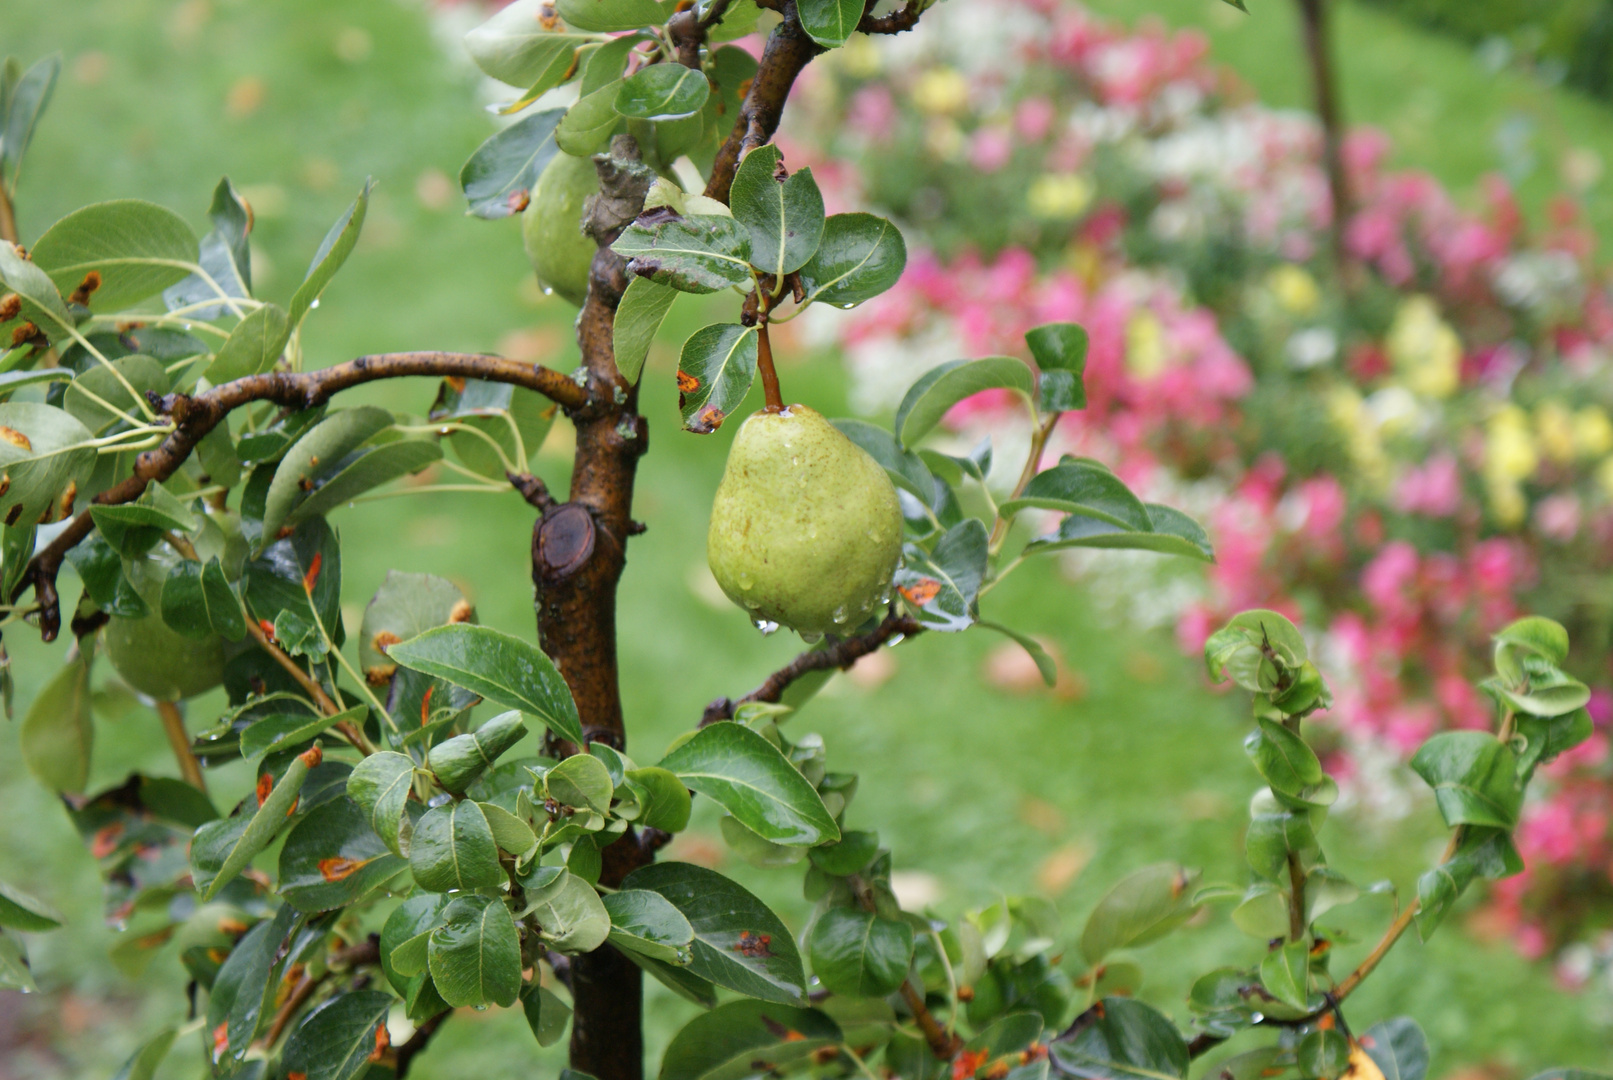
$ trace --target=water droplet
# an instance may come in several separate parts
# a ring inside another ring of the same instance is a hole
[[[815,525],[807,530],[807,536],[809,540],[816,540],[818,537],[818,530]]]
[[[754,587],[755,582],[751,575],[743,571],[736,573],[735,579],[740,588],[747,591]]]
[[[894,635],[888,640],[887,645],[893,647],[901,643],[905,638],[905,634],[898,633]]]
[[[832,619],[836,625],[844,625],[849,616],[845,605],[840,605],[832,612]]]
[[[474,1011],[487,1011],[487,1005],[483,1004],[479,1004],[473,1006]]]
[[[552,296],[554,292],[553,288],[549,286],[544,286],[542,289],[542,294],[545,296]]]
[[[804,643],[811,645],[815,644],[822,640],[823,636],[822,632],[801,632],[800,636]]]
[[[315,309],[319,308],[321,301],[317,298],[316,298],[310,302],[310,309]]]
[[[780,628],[778,622],[754,618],[752,620],[753,626],[764,636],[768,636],[774,633]]]
[[[888,588],[880,594],[877,602],[878,606],[883,607],[888,605],[891,601],[892,595]]]
[[[792,466],[800,466],[800,459],[798,455],[792,455],[791,462]]]
[[[877,529],[870,527],[867,531],[868,538],[873,541],[879,541],[880,537]]]
[[[429,808],[435,808],[443,805],[452,800],[452,796],[446,793],[442,793],[431,798],[427,804]]]

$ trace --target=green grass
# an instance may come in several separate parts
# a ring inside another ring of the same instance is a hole
[[[450,174],[491,128],[475,107],[471,75],[445,61],[418,10],[394,2],[69,0],[46,6],[11,2],[5,47],[25,57],[62,48],[69,68],[24,179],[20,214],[28,237],[80,203],[111,197],[148,197],[199,219],[221,173],[258,193],[257,244],[275,273],[259,283],[267,298],[287,297],[322,234],[369,174],[381,181],[363,243],[307,326],[309,362],[320,366],[364,352],[403,347],[492,348],[511,331],[532,330],[553,340],[552,366],[571,367],[570,309],[532,295],[514,227],[462,219],[456,203],[430,210],[414,194],[427,169]],[[934,875],[945,913],[1037,886],[1037,869],[1052,855],[1091,859],[1058,901],[1073,927],[1115,878],[1146,863],[1178,858],[1221,880],[1238,878],[1245,803],[1256,781],[1240,750],[1242,704],[1202,690],[1200,674],[1167,637],[1116,629],[1050,563],[1028,569],[991,596],[988,613],[1054,641],[1088,686],[1080,700],[996,692],[979,675],[995,637],[926,635],[893,649],[896,677],[872,689],[838,678],[791,726],[824,733],[832,767],[863,773],[852,826],[879,829],[901,869]],[[650,530],[631,547],[619,623],[631,753],[648,762],[715,697],[745,691],[800,648],[787,634],[762,639],[738,611],[700,598],[706,513],[731,432],[705,440],[678,432],[669,350],[653,356],[643,401],[653,429],[635,508]],[[63,813],[8,750],[0,767],[0,804],[5,810],[0,879],[25,883],[71,915],[71,930],[30,938],[42,995],[1,999],[0,1071],[15,1076],[108,1076],[148,1027],[185,1015],[179,965],[164,954],[140,980],[118,974],[104,957],[117,936],[100,924],[99,880]],[[1357,1026],[1403,1011],[1422,1019],[1436,1047],[1436,1075],[1492,1058],[1520,1076],[1555,1062],[1599,1063],[1610,1035],[1592,1000],[1557,993],[1547,972],[1464,935],[1454,922],[1428,946],[1406,941],[1350,1005]],[[527,560],[532,514],[518,499],[463,495],[386,500],[339,512],[349,625],[388,569],[433,571],[463,584],[487,624],[529,635],[533,627]],[[559,1064],[558,1050],[539,1054],[517,1012],[457,1015],[417,1066],[416,1077],[521,1077]],[[1386,831],[1341,814],[1323,836],[1337,866],[1361,882],[1390,876],[1404,891],[1442,842],[1430,802],[1422,799],[1404,825]],[[1142,955],[1150,974],[1146,995],[1178,1016],[1191,973],[1260,955],[1219,913]],[[1286,5],[1268,5],[1236,29],[1216,29],[1216,48],[1274,101],[1297,101],[1297,75],[1280,67]],[[115,783],[132,769],[173,773],[154,715],[142,710],[98,728],[93,787]],[[1488,104],[1495,89],[1447,45],[1385,25],[1384,52],[1439,80],[1437,94]],[[792,394],[832,414],[845,411],[840,367],[828,355],[794,360],[783,373]],[[59,664],[64,651],[19,627],[6,636],[24,703]],[[805,910],[795,873],[760,873],[730,861],[723,866],[798,920]],[[362,398],[422,412],[434,389],[424,382],[367,389]],[[1428,164],[1460,187],[1488,164],[1481,152],[1450,150]],[[1372,100],[1400,109],[1424,92],[1402,75],[1398,95],[1351,89],[1352,114],[1373,120]],[[661,992],[651,994],[651,1044],[662,1044],[689,1007]],[[681,851],[722,852],[712,808],[705,805]],[[244,77],[262,79],[262,104],[248,116],[230,116],[225,99]],[[1346,919],[1368,938],[1388,919],[1386,901],[1364,902]],[[194,1040],[173,1054],[163,1076],[195,1076]],[[551,486],[563,487],[567,463],[561,446],[538,461]],[[1210,4],[1155,1],[1149,8],[1214,21]],[[221,804],[244,793],[249,778],[236,771],[214,781]],[[356,26],[374,46],[360,63],[337,58],[339,40],[353,56]],[[1613,121],[1598,112],[1583,122],[1598,140],[1613,140]],[[1538,103],[1575,117],[1580,104],[1542,91]],[[685,334],[703,320],[692,304],[675,316]],[[193,705],[192,725],[208,721],[217,697]],[[1364,947],[1340,946],[1350,964]]]

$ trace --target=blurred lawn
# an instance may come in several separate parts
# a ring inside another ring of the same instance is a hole
[[[283,301],[327,227],[370,174],[380,181],[361,246],[309,322],[305,345],[312,365],[392,348],[525,349],[564,370],[574,363],[569,307],[536,296],[513,227],[464,219],[443,185],[492,126],[475,108],[473,73],[446,58],[421,10],[392,0],[54,0],[2,0],[6,50],[27,58],[62,49],[67,72],[26,169],[19,212],[27,238],[83,202],[137,195],[177,208],[200,225],[211,187],[226,173],[254,199],[259,291]],[[1072,921],[1119,875],[1153,861],[1176,858],[1240,882],[1241,833],[1254,776],[1240,750],[1240,705],[1204,691],[1199,671],[1167,639],[1108,626],[1051,563],[1027,569],[992,596],[989,613],[1056,642],[1085,689],[1075,700],[991,690],[980,673],[998,638],[924,636],[889,652],[896,676],[888,681],[837,679],[793,725],[825,734],[832,767],[863,772],[852,825],[880,828],[901,869],[932,874],[944,912],[1052,883]],[[653,355],[643,401],[653,429],[635,506],[650,532],[632,545],[619,627],[632,752],[647,762],[714,697],[746,690],[800,647],[788,634],[763,640],[734,608],[702,598],[705,516],[731,432],[704,440],[678,432],[668,347]],[[72,916],[71,930],[30,939],[41,996],[0,995],[0,1077],[109,1075],[147,1028],[184,1015],[178,964],[165,954],[139,981],[119,975],[104,958],[116,936],[101,925],[97,873],[59,808],[6,750],[0,776],[7,825],[0,878],[26,883]],[[1403,1011],[1423,1021],[1436,1048],[1436,1076],[1487,1059],[1520,1076],[1555,1062],[1601,1063],[1610,1037],[1605,1002],[1558,994],[1548,974],[1451,926],[1429,946],[1404,942],[1350,1006],[1357,1026]],[[1395,131],[1405,160],[1430,166],[1461,189],[1495,160],[1482,149],[1487,122],[1524,99],[1587,145],[1613,144],[1613,117],[1561,96],[1483,76],[1459,51],[1346,8],[1346,69],[1352,115]],[[463,584],[487,624],[532,634],[527,554],[532,513],[516,498],[464,495],[378,501],[341,513],[349,626],[388,569],[431,570]],[[1211,0],[1103,0],[1096,6],[1212,25],[1218,53],[1274,101],[1297,101],[1286,4],[1265,4],[1245,23],[1228,23]],[[517,1012],[458,1015],[417,1064],[416,1077],[516,1077],[559,1064],[558,1050],[539,1054]],[[1340,814],[1324,838],[1338,868],[1362,883],[1390,876],[1404,891],[1442,842],[1430,802],[1421,798],[1394,834]],[[1189,974],[1260,954],[1218,914],[1146,953],[1147,996],[1179,1017]],[[99,728],[93,787],[112,785],[133,769],[173,773],[153,715],[142,711]],[[832,414],[844,410],[842,373],[832,356],[797,356],[785,373],[791,394]],[[62,658],[21,627],[7,636],[24,704]],[[803,912],[796,873],[766,874],[724,865],[793,916]],[[367,389],[362,399],[423,412],[435,388],[423,383]],[[693,858],[723,855],[709,803],[681,848]],[[660,1044],[689,1007],[654,988],[652,1044]],[[1365,901],[1344,920],[1372,938],[1387,917],[1386,901]],[[565,484],[566,448],[557,439],[538,462],[553,487]],[[174,1053],[163,1076],[195,1075],[195,1043]],[[214,782],[221,805],[245,791],[244,774]],[[706,320],[688,304],[667,339]],[[217,712],[210,698],[192,707],[196,727]],[[1364,950],[1342,946],[1341,970]]]

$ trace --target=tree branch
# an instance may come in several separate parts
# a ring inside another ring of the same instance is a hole
[[[192,786],[205,793],[207,788],[200,764],[192,750],[190,738],[185,727],[183,718],[175,702],[168,701],[158,701],[155,706],[184,780]]]
[[[313,699],[326,716],[334,716],[343,711],[316,680],[281,649],[265,629],[247,614],[245,624],[249,633],[262,649],[270,655]],[[334,725],[334,730],[345,740],[366,756],[375,753],[376,749],[358,727],[346,721]]]
[[[913,29],[917,24],[922,14],[934,0],[908,0],[902,8],[882,16],[876,16],[866,12],[857,25],[857,30],[866,34],[877,35],[893,35]]]
[[[20,239],[14,206],[10,193],[6,191],[3,181],[0,181],[0,239],[15,244],[20,243]]]
[[[474,378],[517,385],[543,394],[578,416],[592,408],[589,391],[566,375],[538,365],[494,356],[433,351],[372,355],[309,373],[271,372],[227,382],[198,395],[170,394],[154,402],[176,425],[160,446],[139,455],[132,476],[95,497],[94,502],[101,505],[123,504],[137,499],[152,481],[161,482],[177,471],[202,439],[234,410],[257,401],[268,401],[296,411],[319,406],[337,392],[371,381],[410,376]],[[94,523],[87,509],[29,562],[10,598],[13,603],[31,586],[39,603],[42,640],[53,641],[61,628],[56,578],[66,554],[92,531]]]
[[[421,1023],[409,1039],[395,1049],[394,1076],[399,1080],[405,1077],[414,1057],[425,1049],[431,1039],[450,1015],[451,1010],[439,1014]]]
[[[886,617],[876,629],[866,634],[842,639],[825,648],[809,650],[800,654],[789,664],[770,675],[758,688],[738,699],[719,698],[706,707],[700,722],[700,727],[731,719],[739,706],[752,702],[777,703],[787,688],[798,679],[812,672],[834,669],[848,669],[864,656],[875,651],[896,636],[911,637],[923,631],[922,625],[911,616],[892,614]]]

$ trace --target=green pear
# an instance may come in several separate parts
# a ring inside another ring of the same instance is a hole
[[[758,621],[790,626],[802,634],[845,633],[857,627],[885,601],[902,551],[902,516],[894,488],[881,466],[813,409],[797,404],[775,413],[758,412],[746,419],[733,443],[713,507],[708,538],[708,562],[726,595]]]
[[[525,248],[540,283],[570,303],[581,306],[586,298],[592,260],[598,249],[596,242],[580,230],[583,205],[588,196],[599,191],[598,173],[592,159],[575,157],[562,152],[556,154],[540,175],[522,217],[522,229]]]
[[[152,611],[149,615],[136,619],[113,616],[103,632],[106,655],[121,678],[133,689],[152,698],[170,701],[193,697],[221,683],[225,660],[223,639],[214,635],[200,640],[186,636],[170,628],[159,615],[162,586],[172,565],[172,560],[143,558],[125,561],[125,572],[131,584]]]

